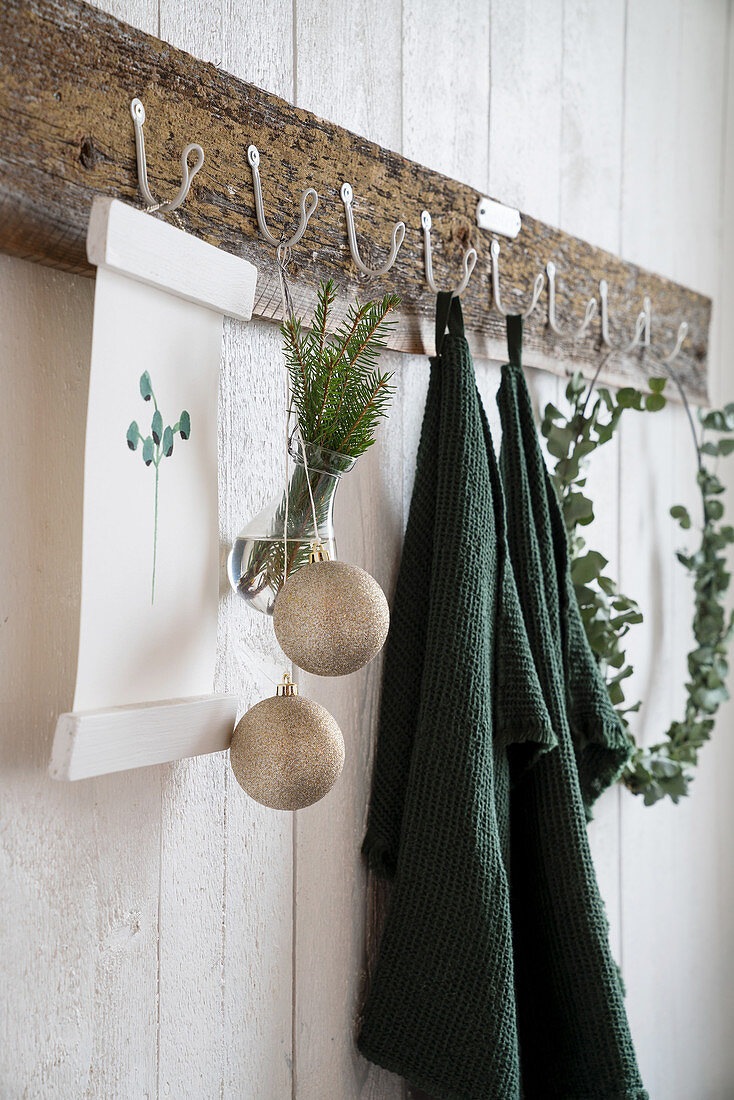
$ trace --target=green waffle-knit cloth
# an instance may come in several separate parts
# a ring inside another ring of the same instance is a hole
[[[357,1041],[362,1054],[440,1100],[643,1100],[646,1096],[638,1074],[586,837],[585,806],[616,776],[629,751],[583,635],[572,622],[565,536],[552,517],[555,500],[540,453],[519,363],[519,341],[500,394],[503,429],[502,480],[475,380],[458,300],[442,293],[437,305],[437,333],[413,493],[386,652],[381,711],[365,852],[374,869],[393,880],[390,903]],[[588,663],[571,668],[578,650]]]

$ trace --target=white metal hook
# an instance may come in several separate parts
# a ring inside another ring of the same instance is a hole
[[[499,276],[499,265],[500,245],[497,239],[493,237],[490,247],[492,262],[492,284],[494,307],[502,316],[508,316],[512,311],[506,309],[501,300]],[[544,285],[544,275],[539,272],[534,281],[532,295],[530,304],[526,310],[522,311],[521,315],[525,320],[533,312],[542,293]]]
[[[688,333],[689,326],[687,322],[683,321],[679,326],[676,341],[672,352],[667,356],[660,359],[661,363],[666,366],[670,365],[677,357],[680,353],[684,342]]]
[[[426,280],[430,288],[434,294],[439,293],[433,274],[431,239],[430,233],[432,222],[431,215],[426,209],[421,212],[421,226],[423,231]],[[477,252],[471,245],[465,252],[463,260],[463,277],[452,292],[452,297],[459,297],[467,287],[477,261]]]
[[[606,280],[601,280],[599,286],[601,305],[601,331],[604,344],[623,353],[630,352],[642,344],[646,346],[650,346],[650,326],[651,302],[647,296],[643,301],[643,310],[639,313],[635,322],[633,337],[627,345],[614,345],[610,338],[609,331],[608,302],[608,284]]]
[[[390,253],[385,264],[378,268],[372,269],[366,266],[360,258],[354,223],[354,217],[352,208],[353,192],[351,185],[345,181],[341,186],[340,194],[344,205],[349,243],[352,259],[359,270],[364,274],[370,277],[385,275],[393,265],[404,240],[406,229],[405,225],[401,220],[395,224],[392,235],[392,241]]]
[[[178,192],[173,199],[157,203],[149,188],[143,126],[145,119],[145,107],[139,98],[133,98],[130,108],[134,126],[139,187],[144,199],[150,208],[172,212],[182,205],[188,195],[192,180],[204,163],[204,151],[198,143],[190,143],[185,146],[181,156],[182,183]],[[196,152],[196,160],[192,168],[189,167],[188,160],[190,152]]]
[[[308,188],[302,193],[300,203],[300,219],[298,227],[293,236],[288,241],[279,241],[268,229],[265,217],[259,169],[260,156],[257,147],[251,144],[248,148],[247,156],[252,172],[255,200],[255,209],[259,228],[262,234],[273,247],[277,247],[282,244],[284,248],[290,248],[298,242],[304,234],[310,219],[318,205],[318,194],[314,188]]]
[[[582,323],[577,329],[566,333],[558,325],[556,317],[556,289],[555,285],[556,267],[554,261],[549,261],[546,266],[546,270],[548,278],[548,324],[552,332],[561,337],[568,339],[578,339],[583,335],[597,312],[597,303],[596,298],[589,299],[586,306]]]

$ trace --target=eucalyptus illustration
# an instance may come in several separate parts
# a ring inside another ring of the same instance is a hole
[[[146,402],[152,401],[154,406],[150,435],[143,436],[136,421],[131,422],[126,435],[127,445],[133,451],[137,450],[138,444],[142,442],[142,457],[146,467],[154,466],[155,470],[154,535],[153,544],[153,558],[151,592],[151,604],[154,604],[156,567],[158,515],[159,469],[162,459],[170,457],[173,452],[175,434],[179,433],[182,440],[187,440],[190,436],[190,417],[187,411],[182,411],[179,419],[173,427],[169,425],[164,428],[162,415],[159,409],[152,386],[149,373],[145,371],[140,378],[140,394]]]

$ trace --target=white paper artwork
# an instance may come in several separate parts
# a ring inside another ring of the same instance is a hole
[[[98,269],[96,280],[93,339],[84,472],[84,511],[81,619],[74,711],[204,695],[213,691],[218,599],[217,405],[222,329],[221,314],[109,270]]]

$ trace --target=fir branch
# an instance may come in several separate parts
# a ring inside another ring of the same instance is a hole
[[[382,415],[377,400],[380,391],[383,390],[388,395],[387,387],[390,376],[386,375],[381,378],[376,385],[364,409],[358,418],[349,430],[341,443],[341,448],[345,449],[350,439],[356,430],[366,417],[371,418],[367,423],[371,423],[375,416]]]
[[[355,313],[360,323],[350,326],[349,335],[338,334],[339,338],[346,340],[343,347],[346,364],[338,403],[333,413],[333,422],[338,425],[338,419],[343,407],[350,385],[358,386],[363,379],[364,370],[370,370],[386,343],[386,336],[379,331],[395,323],[386,319],[388,314],[398,306],[400,300],[394,295],[386,295],[380,303],[369,303],[364,307],[358,308]],[[368,383],[372,389],[379,376],[374,373],[369,376]],[[357,371],[357,378],[353,377]]]
[[[322,282],[319,287],[317,306],[315,311],[313,328],[309,340],[309,351],[312,358],[318,359],[323,355],[326,337],[328,318],[336,296],[336,290],[333,280],[329,279],[326,283]]]
[[[387,295],[380,301],[361,304],[357,301],[350,305],[343,320],[331,337],[327,337],[330,315],[336,299],[334,283],[321,282],[311,332],[303,338],[301,321],[291,318],[281,326],[286,364],[290,376],[294,407],[305,442],[355,456],[363,453],[373,442],[379,420],[386,415],[394,389],[390,384],[391,375],[380,373],[376,368],[377,359],[386,345],[389,328],[395,322],[387,317],[400,303],[396,295]]]

